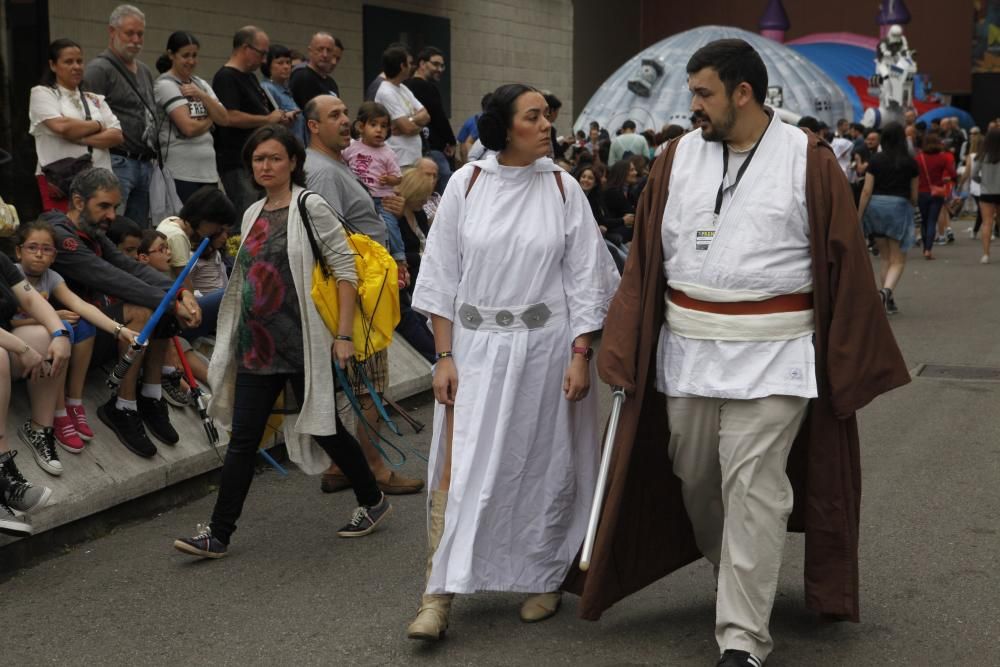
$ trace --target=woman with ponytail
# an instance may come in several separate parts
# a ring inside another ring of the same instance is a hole
[[[156,68],[161,73],[154,85],[156,102],[165,115],[159,129],[159,139],[165,165],[173,176],[178,195],[182,203],[204,185],[218,183],[213,137],[211,131],[214,126],[227,124],[227,112],[216,96],[210,84],[193,73],[198,64],[199,40],[187,31],[175,31],[168,39],[165,52],[157,59]]]
[[[446,630],[453,595],[487,591],[529,593],[520,611],[523,622],[541,621],[556,613],[561,599],[560,588],[582,543],[595,484],[599,452],[597,394],[589,389],[596,377],[590,361],[592,337],[600,328],[620,278],[581,187],[546,156],[551,146],[546,99],[534,88],[513,84],[498,87],[477,123],[481,142],[496,154],[466,165],[451,177],[429,232],[413,299],[413,308],[431,317],[437,358],[433,383],[436,405],[430,461],[427,584],[417,617],[407,629],[410,639],[438,640]]]

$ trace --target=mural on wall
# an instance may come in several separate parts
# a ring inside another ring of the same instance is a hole
[[[974,4],[975,20],[973,38],[973,73],[1000,73],[1000,0],[975,0]]]

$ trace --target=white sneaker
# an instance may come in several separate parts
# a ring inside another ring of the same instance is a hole
[[[968,236],[971,240],[976,238],[976,234],[973,228],[971,227],[967,229]]]
[[[38,465],[49,474],[57,476],[62,474],[64,468],[58,457],[55,444],[55,438],[53,428],[49,427],[37,430],[32,427],[30,418],[17,429],[19,438],[29,447]]]
[[[990,262],[990,256],[988,255],[983,255],[980,260],[980,264],[989,264]]]

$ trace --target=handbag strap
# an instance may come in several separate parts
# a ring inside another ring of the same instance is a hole
[[[928,184],[928,188],[934,187],[934,184],[931,179],[926,163],[925,159],[925,155],[922,151],[918,157],[926,179]]]
[[[153,108],[148,104],[135,83],[129,75],[129,73],[120,63],[104,54],[98,56],[107,61],[119,72],[130,87],[143,106],[148,111],[155,123],[157,114]],[[160,149],[158,137],[158,128],[153,138],[155,143],[153,147],[159,161],[162,163],[162,157],[160,154]]]
[[[308,197],[318,193],[306,190],[299,194],[297,203],[299,214],[305,228],[315,261],[320,267],[324,277],[329,278],[332,273],[324,258],[320,250],[306,204]]]
[[[89,104],[87,100],[86,93],[82,88],[78,88],[85,117],[87,121],[93,120],[90,109]],[[88,145],[87,150],[89,155],[93,156],[93,147]]]

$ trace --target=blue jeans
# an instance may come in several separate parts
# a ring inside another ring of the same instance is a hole
[[[940,212],[944,202],[943,197],[933,197],[929,192],[920,192],[918,195],[918,205],[921,215],[922,221],[923,247],[925,251],[932,251],[937,233],[937,224]]]
[[[438,168],[439,175],[435,190],[439,194],[443,194],[444,191],[452,174],[451,165],[448,159],[442,151],[432,150],[427,153],[426,157],[434,161]]]
[[[120,184],[121,200],[120,213],[136,222],[142,229],[150,228],[150,195],[149,190],[152,172],[152,162],[136,160],[119,155],[111,154],[112,169]]]
[[[219,289],[212,292],[204,294],[196,299],[202,312],[202,318],[200,326],[190,329],[185,329],[180,332],[181,336],[189,341],[193,341],[199,337],[204,336],[213,335],[216,330],[219,309],[225,289]]]
[[[382,205],[381,198],[373,198],[376,210],[379,215],[386,224],[389,249],[390,254],[397,260],[405,258],[405,248],[399,226],[400,222],[393,214],[385,210]]]

